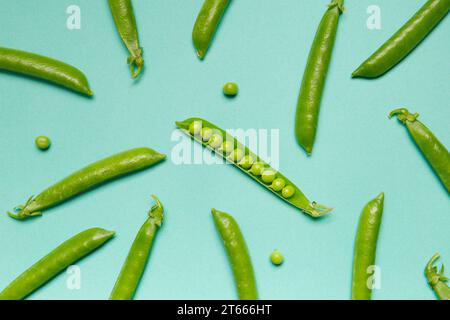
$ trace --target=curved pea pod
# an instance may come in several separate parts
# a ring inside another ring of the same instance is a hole
[[[66,63],[43,56],[28,52],[12,49],[0,47],[0,70],[4,70],[37,78],[62,86],[71,90],[91,97],[93,94],[86,77],[80,70]]]
[[[319,217],[329,213],[333,209],[319,204],[315,202],[311,202],[296,185],[281,173],[277,171],[276,176],[284,181],[287,188],[289,185],[290,193],[283,196],[283,190],[276,190],[271,186],[265,183],[263,179],[260,175],[252,174],[252,168],[246,169],[236,161],[234,161],[222,151],[220,149],[212,147],[211,141],[204,141],[200,135],[192,134],[189,129],[193,123],[200,123],[202,128],[210,128],[215,132],[222,137],[224,141],[230,141],[234,149],[242,150],[243,155],[249,156],[253,159],[255,164],[261,165],[265,170],[269,169],[276,170],[269,167],[271,166],[224,130],[210,122],[200,118],[190,118],[180,122],[176,122],[176,125],[186,134],[194,140],[200,143],[205,147],[209,149],[230,163],[257,182],[267,190],[271,192],[278,197],[307,214],[313,217]]]
[[[163,206],[156,196],[152,196],[156,203],[150,210],[148,218],[139,231],[134,241],[110,296],[110,300],[132,300],[147,263],[153,244],[153,242],[158,230],[161,226],[163,219],[163,215],[164,211]]]
[[[418,113],[411,114],[406,108],[394,109],[390,114],[389,117],[397,116],[398,120],[406,126],[409,133],[435,172],[448,192],[450,192],[450,154],[446,148],[434,135],[428,128],[417,119],[419,115]]]
[[[412,18],[408,21],[388,40],[352,73],[352,77],[375,78],[383,75],[405,58],[414,48],[420,44],[431,31],[448,13],[450,9],[450,0],[429,0],[424,5]]]
[[[372,289],[369,285],[371,274],[369,268],[375,265],[376,251],[378,238],[382,217],[384,206],[384,194],[380,193],[376,198],[367,203],[362,212],[359,221],[355,244],[353,267],[352,286],[352,300],[371,300]]]
[[[140,47],[139,42],[136,21],[131,0],[108,0],[111,12],[113,16],[116,27],[121,38],[128,50],[130,54],[127,61],[130,66],[130,70],[133,78],[137,78],[143,69],[144,61],[142,57],[142,47]]]
[[[193,30],[192,35],[193,42],[197,52],[198,58],[203,59],[204,58],[212,40],[216,31],[217,27],[229,4],[232,0],[205,0],[196,20]]]
[[[435,261],[440,257],[440,253],[436,253],[430,260],[426,266],[425,270],[425,274],[428,282],[430,286],[433,290],[438,298],[441,300],[450,300],[450,287],[446,283],[448,282],[448,278],[444,274],[444,264],[439,272],[437,267],[434,266]]]
[[[212,210],[213,219],[225,247],[231,266],[234,276],[238,293],[239,300],[258,300],[258,294],[255,277],[252,264],[246,243],[238,224],[232,216],[226,213],[213,209]]]
[[[10,217],[21,220],[33,216],[41,216],[43,210],[54,206],[106,182],[133,172],[139,171],[147,168],[164,160],[166,156],[155,151],[149,148],[136,148],[116,154],[91,164],[61,180],[48,188],[35,197],[30,197],[25,205],[18,206],[15,213],[7,212]]]
[[[0,293],[0,300],[19,300],[24,298],[47,282],[66,268],[90,253],[102,245],[114,236],[115,232],[106,230],[99,228],[93,228],[84,231],[67,240],[20,275]]]
[[[312,45],[310,51],[306,67],[304,73],[297,105],[295,124],[295,134],[298,144],[310,155],[312,152],[315,140],[319,118],[320,105],[333,50],[338,26],[339,19],[343,11],[343,0],[333,0],[329,5],[319,25]]]

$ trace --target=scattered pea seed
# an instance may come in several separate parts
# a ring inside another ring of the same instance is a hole
[[[229,82],[225,84],[223,88],[223,91],[226,96],[236,96],[238,92],[238,86],[237,84],[232,82]]]
[[[228,155],[229,154],[233,151],[234,147],[234,145],[233,141],[232,141],[226,140],[228,141],[224,141],[220,149],[220,151],[221,151]]]
[[[190,124],[189,129],[189,131],[191,135],[196,135],[200,134],[200,133],[202,129],[202,122],[200,121],[194,121]]]
[[[250,155],[245,155],[241,160],[239,163],[239,165],[243,168],[247,170],[251,168],[254,162],[254,160],[252,156]]]
[[[282,190],[282,196],[285,198],[289,198],[293,196],[295,192],[295,190],[293,186],[292,185],[289,185],[285,186]]]
[[[239,162],[244,156],[244,151],[242,149],[238,148],[236,148],[230,155],[231,160],[235,162]]]
[[[282,178],[277,178],[274,180],[273,181],[271,186],[273,190],[278,192],[283,190],[282,189],[285,187],[285,180]]]
[[[264,170],[261,176],[262,180],[266,183],[272,183],[272,181],[274,181],[276,177],[276,171],[272,169],[266,169],[268,170]]]
[[[261,163],[254,163],[251,168],[250,171],[253,175],[258,176],[260,176],[262,173],[264,169],[264,165]]]
[[[219,148],[222,144],[223,140],[222,136],[220,134],[214,133],[209,141],[209,145],[213,148],[215,149]]]
[[[282,264],[284,262],[284,258],[280,251],[276,250],[274,250],[271,254],[270,259],[273,264],[278,266]]]
[[[202,128],[201,133],[202,140],[206,142],[210,140],[213,134],[213,130],[211,128],[205,127],[206,128]]]
[[[35,139],[35,143],[38,149],[39,148],[41,150],[47,150],[50,146],[51,142],[49,138],[45,136],[39,136]]]

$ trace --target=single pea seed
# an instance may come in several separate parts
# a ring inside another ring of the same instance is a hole
[[[283,190],[282,189],[285,187],[285,180],[282,178],[277,178],[274,180],[273,181],[271,186],[273,190],[278,192]]]
[[[202,129],[202,122],[200,121],[193,121],[189,126],[189,131],[191,135],[196,135],[200,134],[200,133]]]
[[[230,155],[230,159],[235,162],[239,162],[244,156],[244,151],[242,149],[236,148]]]
[[[222,145],[223,139],[221,135],[216,133],[212,135],[210,141],[209,139],[209,144],[212,148],[216,149],[220,147]]]
[[[247,170],[251,168],[254,162],[254,160],[252,156],[250,155],[245,155],[241,160],[239,163],[239,165],[243,168]]]
[[[223,91],[226,96],[236,96],[238,92],[238,86],[237,84],[232,82],[229,82],[225,84],[223,88]]]
[[[266,183],[272,183],[272,181],[274,181],[276,177],[276,171],[272,169],[266,169],[268,170],[264,170],[261,176],[262,180]]]
[[[223,143],[220,149],[219,150],[228,155],[229,154],[233,151],[234,147],[234,145],[233,141],[230,141],[228,140],[224,142]]]
[[[202,140],[206,142],[210,140],[213,134],[213,130],[211,128],[205,127],[206,128],[202,128],[201,133]]]
[[[47,150],[50,146],[51,142],[49,138],[45,136],[39,136],[35,139],[35,143],[38,149],[39,148],[41,150]]]
[[[253,175],[258,176],[260,176],[262,173],[264,169],[264,165],[261,163],[254,163],[251,168],[250,171]]]
[[[292,185],[289,185],[285,186],[282,190],[282,196],[285,198],[289,198],[293,196],[295,192],[295,190],[293,186]]]
[[[273,264],[278,266],[282,264],[284,262],[284,258],[282,254],[278,250],[274,250],[271,254],[270,259]]]

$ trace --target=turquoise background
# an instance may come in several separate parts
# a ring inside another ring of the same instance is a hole
[[[90,99],[55,86],[12,74],[0,73],[0,202],[2,211],[9,210],[76,169],[116,152],[139,146],[149,146],[170,156],[164,163],[147,171],[118,180],[45,212],[44,217],[18,222],[4,216],[0,221],[0,287],[4,287],[24,270],[67,238],[89,227],[99,226],[117,231],[115,239],[79,263],[82,274],[81,290],[66,289],[67,274],[62,274],[32,295],[32,299],[103,299],[108,297],[129,248],[151,205],[150,194],[157,194],[166,206],[166,218],[136,297],[140,299],[235,299],[236,294],[228,262],[209,213],[212,207],[234,214],[245,236],[254,265],[261,299],[348,299],[350,294],[354,238],[361,207],[381,191],[386,193],[385,209],[377,254],[377,263],[382,269],[382,288],[374,292],[374,299],[434,299],[423,274],[424,265],[435,252],[441,252],[443,261],[450,265],[449,231],[450,205],[448,194],[398,121],[386,119],[388,112],[395,107],[409,106],[446,146],[450,145],[449,123],[450,19],[445,19],[406,60],[382,78],[375,80],[351,80],[350,73],[410,17],[425,1],[391,0],[348,0],[340,24],[323,100],[318,134],[313,155],[309,159],[297,145],[293,133],[294,116],[299,87],[311,42],[328,0],[256,0],[234,1],[228,10],[204,62],[198,61],[191,43],[191,30],[203,0],[133,1],[146,63],[145,71],[139,80],[132,82],[126,62],[127,53],[118,36],[106,1],[74,0],[15,1],[2,5],[0,36],[1,45],[50,56],[74,65],[85,72],[95,93],[94,99]],[[281,170],[312,199],[334,207],[333,214],[319,221],[314,221],[264,190],[240,172],[224,165],[174,165],[170,159],[174,121],[200,115],[224,128],[280,129]],[[65,9],[73,3],[81,7],[81,30],[67,30]],[[382,30],[368,30],[366,9],[373,3],[382,8]],[[220,90],[226,81],[236,81],[241,88],[236,99],[226,99]],[[34,138],[42,133],[51,137],[53,144],[49,152],[39,152],[34,145]],[[283,267],[275,268],[269,263],[269,255],[275,247],[282,251],[286,259]]]

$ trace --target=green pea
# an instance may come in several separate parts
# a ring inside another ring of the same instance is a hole
[[[233,141],[228,141],[230,140],[223,142],[222,147],[221,145],[220,151],[228,155],[229,154],[233,151],[234,147],[234,145]]]
[[[189,129],[190,134],[195,135],[201,134],[200,133],[202,129],[202,122],[200,121],[194,121],[190,124]]]
[[[251,168],[250,170],[252,174],[256,176],[260,176],[264,170],[264,164],[260,163],[254,163]]]
[[[277,178],[274,180],[273,181],[271,186],[273,190],[278,192],[282,190],[285,186],[285,180],[282,178]]]
[[[215,149],[219,148],[222,144],[223,140],[222,136],[220,134],[214,133],[209,141],[209,145],[213,148]]]
[[[213,134],[213,130],[211,128],[205,127],[206,128],[202,128],[201,133],[202,140],[207,142],[208,141],[210,140]]]
[[[271,183],[276,177],[276,171],[272,169],[268,169],[264,171],[263,172],[261,176],[263,182],[267,183]]]
[[[278,266],[282,264],[284,262],[284,258],[282,254],[278,250],[274,250],[271,254],[270,259],[273,264]]]
[[[230,155],[229,157],[232,161],[237,162],[241,161],[241,160],[244,156],[244,151],[242,149],[238,148],[236,148]]]
[[[239,165],[243,168],[247,170],[251,168],[254,162],[254,160],[252,156],[250,155],[245,155],[241,160],[239,163]]]
[[[295,190],[293,186],[291,185],[287,185],[289,186],[285,186],[282,190],[282,196],[285,198],[289,198],[293,196],[295,192]]]
[[[50,146],[51,142],[49,138],[45,136],[39,136],[35,139],[35,143],[37,147],[41,150],[47,150]]]
[[[226,96],[236,96],[238,92],[238,86],[237,84],[232,82],[229,82],[225,84],[223,88],[223,91]]]

